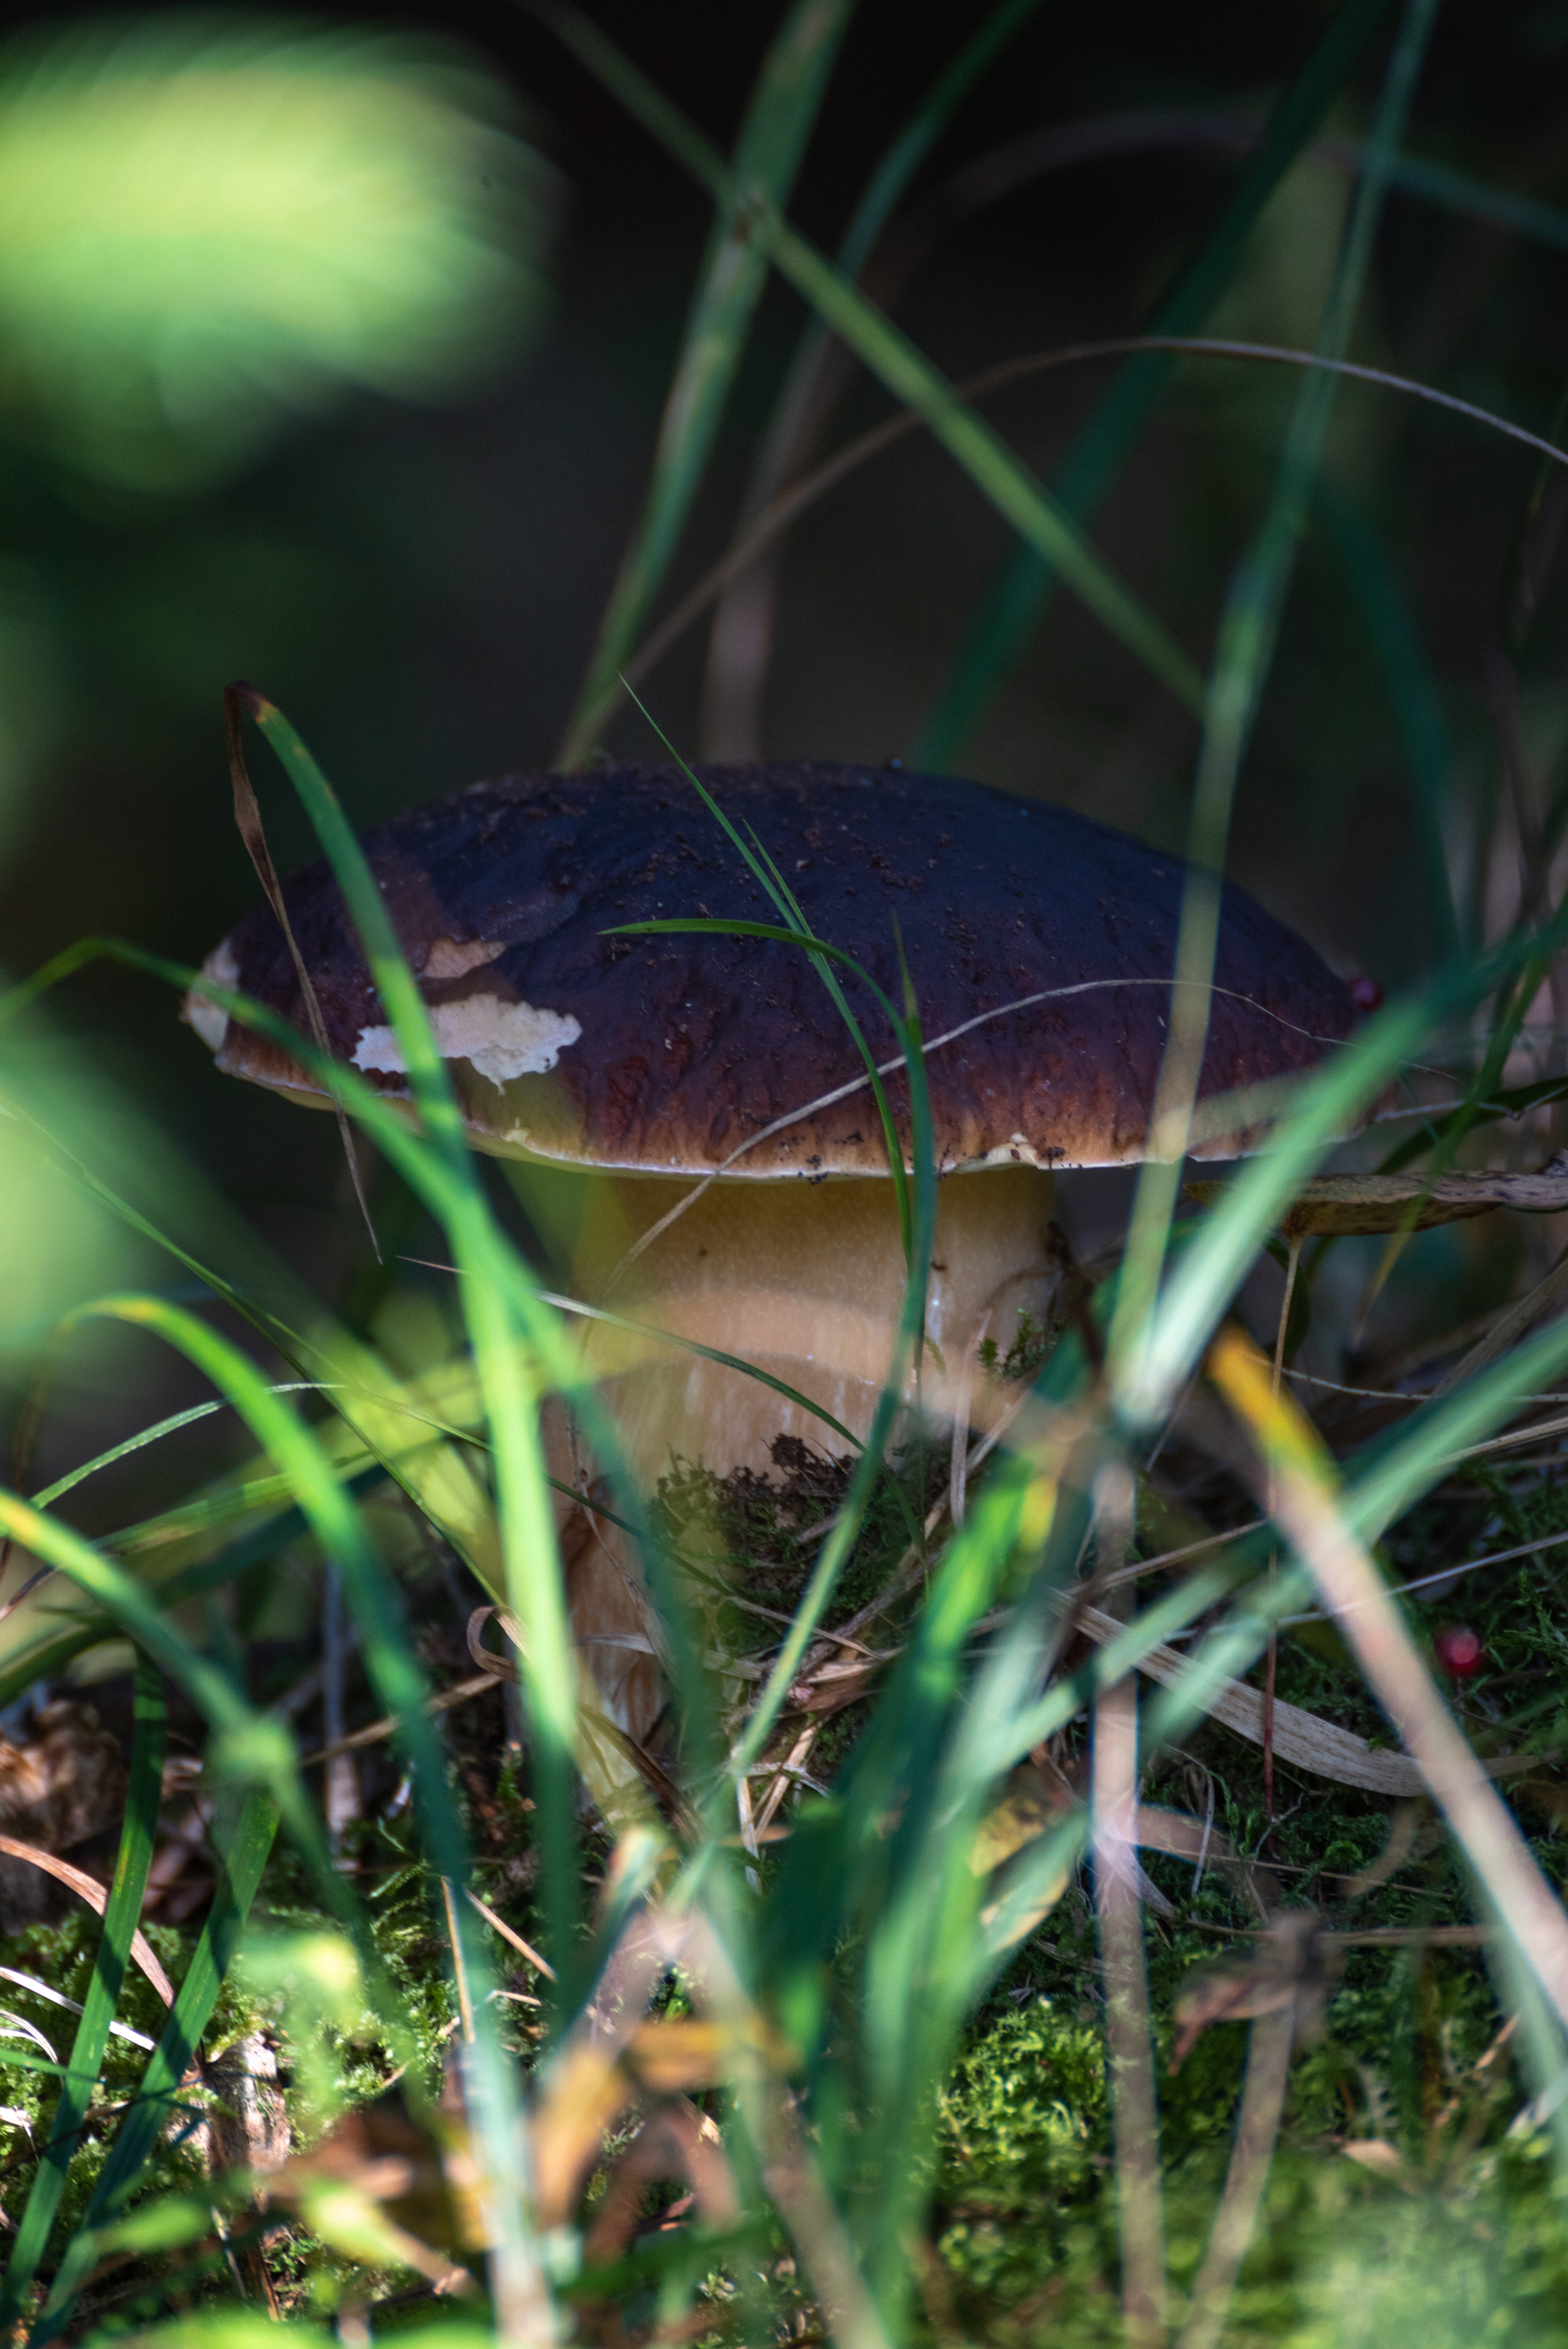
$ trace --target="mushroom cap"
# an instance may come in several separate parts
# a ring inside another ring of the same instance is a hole
[[[707,935],[615,936],[614,926],[663,916],[777,921],[775,908],[678,771],[638,769],[505,777],[407,812],[368,833],[364,844],[449,1062],[473,1141],[491,1152],[628,1171],[752,1175],[886,1174],[883,1138],[855,1046],[805,953],[775,942]],[[1107,1165],[1141,1159],[1164,1042],[1184,872],[1181,863],[1077,813],[962,780],[887,769],[806,762],[699,770],[726,814],[774,860],[818,936],[854,956],[895,1003],[903,998],[899,942],[919,1001],[939,1165]],[[1315,1062],[1357,1023],[1349,991],[1303,939],[1227,884],[1200,1099],[1292,1076]],[[335,1051],[391,1096],[407,1096],[400,1055],[330,871],[317,863],[284,885],[291,921]],[[232,931],[204,967],[310,1031],[288,945],[264,904]],[[326,1095],[284,1050],[225,1017],[194,989],[184,1009],[225,1071],[325,1104]],[[866,987],[840,965],[840,979],[880,1062],[897,1050],[886,1020]],[[1195,1154],[1227,1157],[1255,1144],[1258,1126],[1211,1135]],[[899,1071],[887,1089],[908,1149],[907,1085]]]

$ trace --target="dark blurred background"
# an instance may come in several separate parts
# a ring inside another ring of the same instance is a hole
[[[257,894],[229,808],[220,688],[244,675],[288,710],[361,824],[489,774],[552,761],[640,496],[708,215],[701,196],[541,26],[518,8],[450,0],[439,9],[306,11],[282,22],[190,13],[193,29],[253,26],[258,46],[342,26],[435,47],[441,74],[457,42],[540,160],[515,190],[533,285],[514,327],[441,381],[285,396],[252,435],[157,480],[53,430],[38,396],[0,399],[0,963],[15,978],[85,933],[108,931],[195,963]],[[1331,534],[1314,530],[1238,806],[1232,870],[1345,968],[1398,985],[1428,967],[1440,947],[1418,868],[1409,739]],[[769,754],[878,759],[907,750],[1007,534],[951,461],[916,436],[820,504],[788,540],[760,739]],[[897,299],[901,323],[955,378],[1048,344],[1133,330],[1234,181],[1236,152],[1174,137],[1052,171],[958,222],[931,244]],[[1446,780],[1441,825],[1457,900],[1485,908],[1512,883],[1476,865],[1499,796],[1480,663],[1533,461],[1500,440],[1376,393],[1343,398],[1326,471],[1334,492],[1375,525],[1408,600]],[[1044,6],[944,134],[914,185],[917,199],[991,151],[1051,125],[1148,108],[1258,118],[1327,20],[1310,1],[1186,9],[1109,0],[1091,10]],[[1568,251],[1397,191],[1390,197],[1357,352],[1549,429],[1568,370]],[[98,968],[57,993],[53,1022],[276,1241],[303,1260],[355,1244],[333,1127],[221,1079],[156,983]],[[1194,725],[1071,599],[1058,595],[1026,659],[960,759],[966,771],[1080,807],[1167,845],[1183,838]],[[1290,380],[1189,363],[1095,531],[1098,541],[1202,664],[1228,570],[1268,493]],[[1568,196],[1568,5],[1449,0],[1418,93],[1408,148],[1547,203]],[[861,0],[798,184],[793,217],[830,248],[872,163],[965,30],[971,12]],[[779,7],[752,0],[592,0],[591,12],[713,137],[727,145]],[[1215,328],[1293,345],[1311,341],[1350,185],[1340,150],[1309,155],[1271,204]],[[717,456],[661,608],[723,550],[802,311],[775,283],[727,412]],[[1047,474],[1107,378],[1088,368],[1012,389],[987,410],[1029,462]],[[1560,616],[1550,595],[1532,637],[1522,709],[1546,789],[1568,730]],[[696,750],[707,626],[695,626],[644,688],[671,737]],[[284,784],[256,760],[273,848],[284,867],[311,853]],[[1384,48],[1377,45],[1326,129],[1343,142],[1362,133]],[[30,1246],[0,1259],[25,1323],[52,1304]],[[857,373],[828,431],[831,443],[887,414],[885,396]],[[10,38],[57,41],[69,21],[57,10],[10,18]],[[604,734],[615,755],[652,753],[634,711]]]

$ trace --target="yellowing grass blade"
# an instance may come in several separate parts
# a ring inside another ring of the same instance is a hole
[[[1303,1560],[1379,1702],[1413,1755],[1500,1918],[1525,1956],[1560,2018],[1568,2025],[1568,1916],[1537,1867],[1518,1827],[1447,1710],[1412,1640],[1391,1593],[1338,1506],[1332,1462],[1291,1396],[1274,1392],[1269,1365],[1244,1335],[1227,1330],[1209,1353],[1209,1374],[1248,1431],[1264,1465],[1272,1514]]]

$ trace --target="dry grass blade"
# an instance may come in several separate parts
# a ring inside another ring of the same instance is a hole
[[[1277,1756],[1332,1781],[1400,1799],[1423,1794],[1427,1784],[1418,1764],[1409,1755],[1374,1748],[1356,1733],[1276,1697],[1273,1708],[1273,1750]],[[1209,1715],[1260,1747],[1265,1739],[1265,1696],[1243,1682],[1230,1679],[1219,1688],[1206,1704]],[[1191,1668],[1191,1659],[1163,1643],[1140,1660],[1138,1669],[1164,1685],[1177,1685]],[[1108,1644],[1125,1626],[1108,1612],[1085,1605],[1077,1618],[1079,1627],[1099,1644]]]
[[[890,2349],[889,2339],[854,2258],[853,2251],[819,2171],[789,2090],[780,2085],[774,2092],[770,2111],[770,2143],[764,2175],[767,2189],[793,2236],[839,2349]]]
[[[1293,2044],[1317,2030],[1327,1993],[1334,1952],[1344,1941],[1322,1933],[1315,1912],[1297,1909],[1280,1915],[1251,1960],[1202,1970],[1184,1985],[1177,2002],[1178,2036],[1171,2062],[1174,2070],[1203,2030],[1215,2022],[1249,2018],[1252,2023],[1242,2100],[1225,2186],[1193,2290],[1189,2315],[1179,2337],[1178,2349],[1215,2349],[1243,2259],[1253,2239],[1282,2118]]]
[[[319,1749],[303,1759],[301,1767],[312,1767],[330,1762],[336,1755],[356,1752],[395,1736],[402,1724],[398,1715],[387,1715],[358,1731],[349,1733],[335,1744]],[[454,1684],[428,1698],[424,1710],[433,1717],[494,1688],[499,1675],[496,1671],[486,1671]]]
[[[1454,1392],[1503,1354],[1541,1319],[1568,1303],[1568,1257],[1563,1257],[1533,1289],[1508,1309],[1444,1376],[1433,1392],[1436,1399]]]
[[[1292,1399],[1271,1393],[1268,1368],[1241,1333],[1228,1330],[1211,1350],[1210,1373],[1262,1453],[1277,1522],[1308,1568],[1380,1704],[1401,1734],[1507,1930],[1511,1934],[1562,2020],[1568,2024],[1568,1918],[1534,1861],[1517,1826],[1445,1707],[1375,1566],[1336,1507],[1330,1464]]]
[[[0,1855],[29,1863],[55,1878],[78,1895],[100,1918],[105,1914],[108,1899],[108,1889],[95,1878],[57,1857],[22,1841],[0,1834]],[[129,1951],[166,2006],[173,2006],[174,1990],[144,1934],[139,1929],[133,1935]]]
[[[244,757],[242,734],[243,688],[231,686],[224,688],[225,726],[235,821],[263,889],[284,934],[299,983],[314,1040],[324,1058],[331,1060],[332,1052],[315,990],[294,934],[282,888],[268,846],[260,810]],[[353,1187],[377,1259],[380,1262],[380,1251],[347,1114],[341,1100],[335,1097],[333,1106]]]
[[[1191,2313],[1178,2338],[1178,2349],[1214,2349],[1220,2339],[1232,2292],[1257,2220],[1283,2113],[1294,2033],[1294,1999],[1286,1999],[1276,2011],[1259,2015],[1252,2023],[1240,2115],[1223,2194],[1194,2287]]]
[[[557,1979],[555,1970],[532,1946],[479,1896],[469,1889],[466,1893],[469,1903],[487,1923],[539,1972],[551,1982]]]

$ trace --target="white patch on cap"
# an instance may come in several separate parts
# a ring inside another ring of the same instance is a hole
[[[430,1016],[438,1044],[445,1059],[467,1058],[479,1072],[499,1088],[516,1077],[547,1071],[554,1066],[561,1051],[582,1035],[581,1022],[573,1016],[482,993],[431,1008]],[[353,1055],[353,1064],[362,1070],[393,1073],[406,1073],[406,1063],[396,1035],[388,1026],[363,1030]]]
[[[229,1023],[228,1012],[192,988],[186,999],[182,1012],[188,1023],[215,1055],[222,1050]],[[239,962],[227,938],[203,962],[201,974],[224,986],[237,986],[240,975]]]
[[[436,940],[430,948],[425,963],[423,976],[431,980],[453,979],[492,962],[506,950],[504,942],[479,940],[463,943],[443,937]]]

